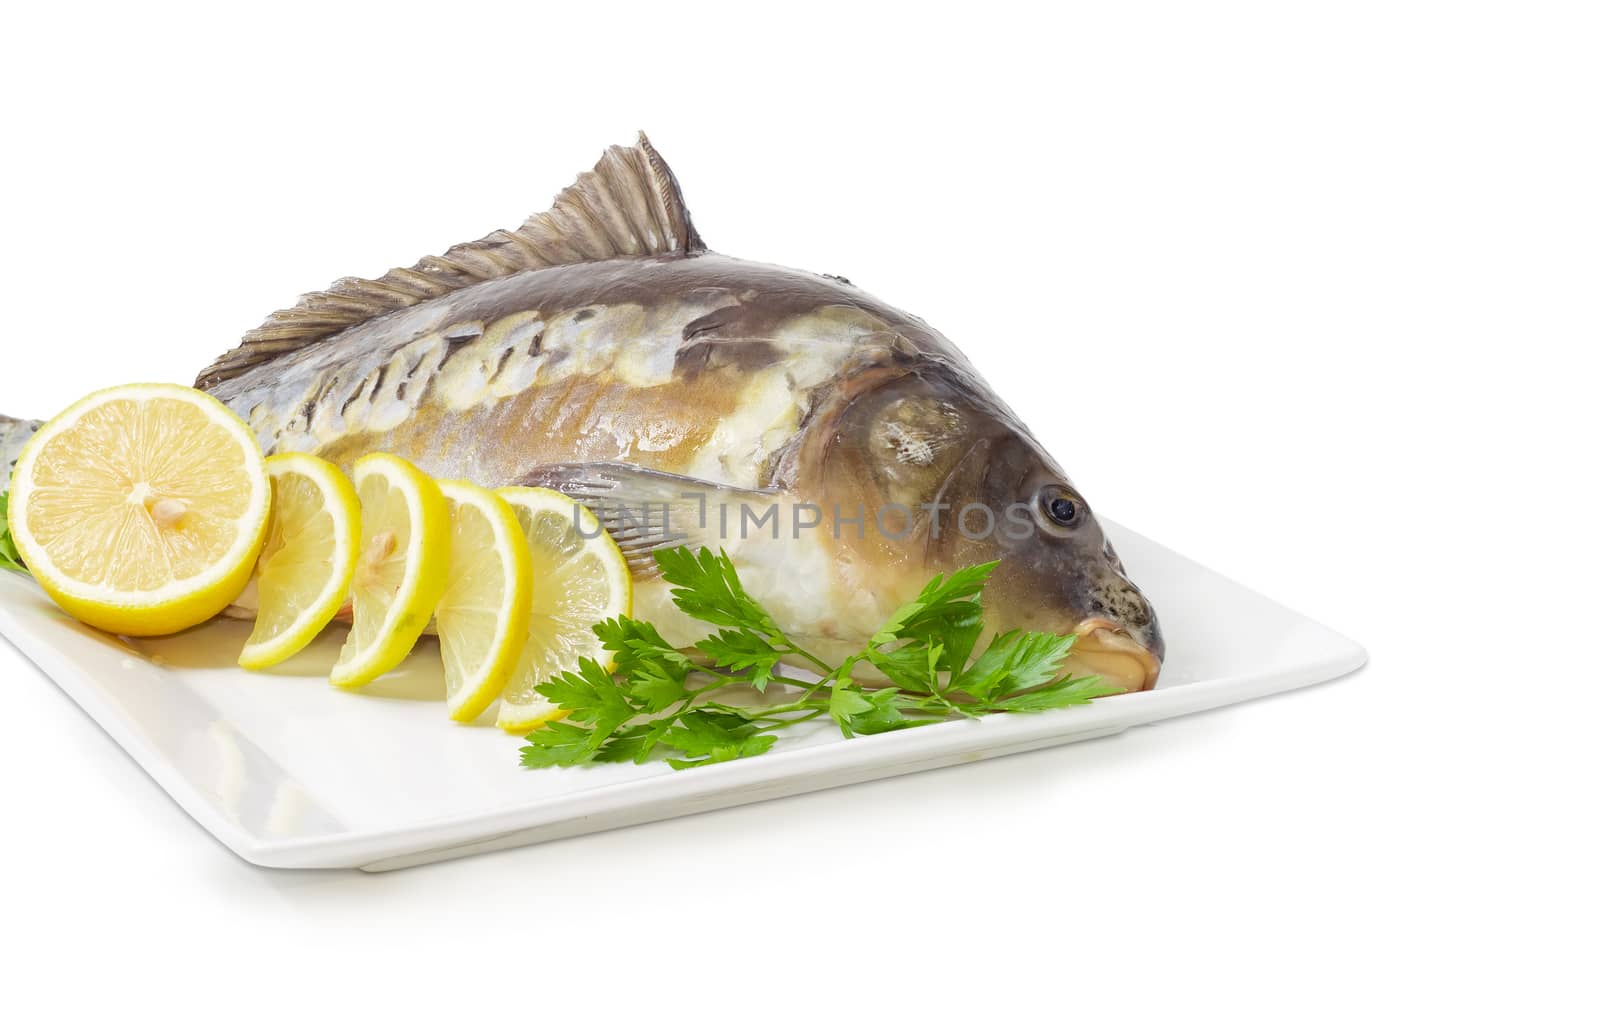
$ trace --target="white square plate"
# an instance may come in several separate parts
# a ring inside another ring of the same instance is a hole
[[[520,769],[517,740],[487,726],[455,726],[443,715],[435,645],[427,644],[398,672],[362,696],[332,689],[325,683],[343,634],[335,629],[274,674],[248,674],[232,665],[249,628],[224,620],[169,639],[125,641],[90,630],[59,612],[27,577],[0,571],[0,631],[83,707],[199,823],[245,860],[264,866],[396,868],[1103,736],[1137,725],[1316,683],[1360,668],[1366,655],[1358,644],[1125,529],[1108,527],[1133,578],[1144,588],[1162,618],[1169,655],[1157,690],[1045,714],[993,716],[847,740],[822,722],[758,757],[678,772],[659,762],[538,771]]]

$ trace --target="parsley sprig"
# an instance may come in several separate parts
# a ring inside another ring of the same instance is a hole
[[[0,492],[0,569],[10,569],[26,573],[26,568],[21,559],[10,533],[8,516],[9,496],[8,492]]]
[[[527,735],[521,763],[530,769],[625,761],[641,763],[659,756],[678,770],[754,756],[772,749],[782,728],[815,719],[830,718],[846,737],[877,734],[958,717],[1037,712],[1081,704],[1118,691],[1091,677],[1062,676],[1059,668],[1074,646],[1074,636],[1020,631],[1001,633],[974,657],[983,633],[981,594],[996,563],[974,566],[934,578],[857,652],[835,667],[824,662],[784,632],[760,603],[745,591],[727,554],[679,548],[659,551],[655,558],[680,610],[719,630],[687,648],[672,646],[650,622],[618,617],[594,626],[615,661],[612,672],[590,658],[538,688],[568,715]],[[733,705],[726,697],[734,689],[753,689],[771,703],[754,707]],[[892,684],[872,689],[857,681],[858,669],[871,665]],[[789,667],[810,671],[812,678],[792,677]]]

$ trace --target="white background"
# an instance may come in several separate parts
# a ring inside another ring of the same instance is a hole
[[[1342,682],[1071,747],[384,876],[256,871],[208,839],[54,687],[8,647],[0,649],[0,786],[6,817],[0,872],[0,1016],[41,1015],[11,1029],[149,1017],[169,1028],[327,1028],[333,1020],[468,1029],[894,1025],[899,1027],[1594,1029],[1596,777],[1594,375],[1600,316],[1600,34],[1591,7],[1543,3],[1131,4],[1076,5],[1052,19],[997,3],[879,15],[866,5],[507,5],[515,15],[455,3],[342,14],[331,4],[170,11],[33,4],[8,12],[0,52],[0,293],[5,309],[0,413],[45,417],[95,386],[150,379],[183,381],[272,309],[343,274],[372,274],[520,219],[640,127],[675,165],[702,233],[718,251],[846,276],[944,329],[1043,438],[1099,510],[1359,639],[1372,651],[1369,669]]]

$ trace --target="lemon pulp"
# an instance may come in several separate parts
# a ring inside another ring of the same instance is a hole
[[[596,622],[632,613],[632,580],[622,553],[591,512],[564,494],[541,488],[509,487],[498,492],[511,504],[529,547],[534,577],[528,632],[522,653],[503,693],[496,724],[507,731],[522,734],[564,714],[537,690],[537,686],[563,671],[576,669],[581,658],[592,657],[607,665],[611,658],[591,628]]]

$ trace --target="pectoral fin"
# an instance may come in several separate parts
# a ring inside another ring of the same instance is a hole
[[[653,557],[658,549],[677,547],[736,549],[736,542],[748,533],[754,514],[762,516],[779,511],[777,492],[744,489],[697,478],[659,472],[631,464],[606,462],[582,464],[554,464],[530,469],[518,483],[561,491],[590,509],[617,542],[636,577],[652,577],[658,573]],[[757,525],[759,533],[777,535],[778,525],[776,516]]]

